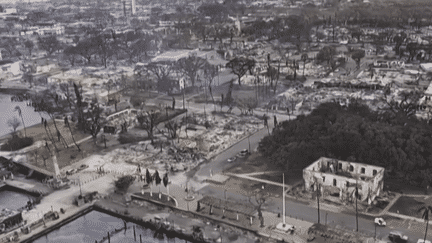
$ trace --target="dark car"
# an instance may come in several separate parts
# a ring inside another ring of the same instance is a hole
[[[392,242],[399,243],[406,243],[408,240],[408,238],[405,234],[404,236],[401,232],[395,231],[391,231],[393,232],[390,232],[388,237]]]

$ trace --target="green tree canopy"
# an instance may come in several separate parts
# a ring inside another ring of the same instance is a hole
[[[432,171],[432,132],[428,124],[413,117],[403,119],[399,117],[389,116],[390,111],[383,113],[377,113],[370,110],[367,106],[355,102],[344,108],[335,103],[326,103],[321,105],[308,116],[299,116],[296,120],[282,122],[278,132],[262,139],[259,146],[259,151],[275,165],[287,169],[295,168],[302,169],[322,156],[385,167],[389,174],[402,177],[409,183],[419,185],[425,180],[430,183],[430,176],[420,171]]]

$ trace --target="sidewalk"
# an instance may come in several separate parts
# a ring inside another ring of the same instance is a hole
[[[24,211],[22,215],[23,219],[27,221],[27,226],[41,219],[44,214],[52,210],[55,211],[59,211],[61,207],[65,210],[65,214],[60,214],[60,220],[46,221],[46,227],[39,227],[35,229],[29,234],[24,234],[19,231],[20,242],[31,237],[32,236],[41,232],[46,228],[55,225],[89,206],[89,204],[85,204],[79,207],[78,207],[73,204],[73,200],[80,194],[80,187],[76,185],[69,188],[70,189],[56,191],[44,197],[41,201],[35,208],[29,211]],[[106,194],[108,191],[112,190],[112,182],[115,175],[106,174],[91,181],[89,181],[81,186],[83,194],[89,192],[98,191],[102,195]],[[0,242],[5,242],[6,237],[10,236],[14,233],[12,231],[8,234],[0,236]]]
[[[238,174],[227,172],[229,173],[225,173],[225,175],[241,178],[250,180],[254,180],[255,181],[264,183],[278,186],[282,187],[284,185],[281,183],[275,182],[267,180],[257,178],[249,176],[248,174]],[[286,185],[285,183],[285,188],[290,188],[290,185]]]
[[[283,220],[282,217],[278,219],[277,214],[267,212],[263,212],[264,224],[268,227],[260,228],[262,227],[257,228],[258,232],[263,235],[267,235],[274,238],[286,240],[284,241],[288,242],[299,243],[308,242],[304,239],[307,239],[307,232],[309,228],[313,225],[313,223],[292,218],[288,217],[285,217],[285,223],[291,225],[295,226],[295,231],[293,235],[286,233],[282,233],[269,228],[268,226],[273,228]]]
[[[211,218],[218,221],[232,225],[236,225],[241,228],[247,228],[252,231],[256,231],[262,236],[280,240],[283,239],[287,242],[300,243],[306,242],[308,228],[314,224],[306,221],[298,220],[294,218],[286,217],[286,223],[296,226],[296,230],[295,234],[291,235],[287,233],[280,233],[268,228],[274,228],[278,223],[282,222],[282,218],[278,218],[277,214],[269,212],[263,212],[264,221],[265,227],[260,227],[258,217],[255,217],[251,226],[249,222],[245,223],[245,220],[237,221],[236,220],[222,219],[220,215],[212,214],[214,215],[208,215],[207,213],[195,212],[197,207],[197,201],[201,199],[204,196],[198,193],[190,192],[189,195],[195,196],[193,200],[189,201],[185,199],[188,194],[185,190],[186,189],[175,185],[169,184],[169,194],[174,197],[175,197],[178,203],[178,208],[185,211],[190,211],[203,216]],[[153,193],[159,193],[159,186],[153,186],[152,189]],[[165,187],[161,186],[161,192],[165,193],[167,192]],[[149,188],[144,191],[150,191]]]

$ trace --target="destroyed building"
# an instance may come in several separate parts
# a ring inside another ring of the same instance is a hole
[[[355,189],[358,188],[358,200],[370,204],[374,201],[376,197],[380,195],[383,189],[384,183],[383,179],[384,175],[384,167],[375,166],[359,163],[343,161],[329,158],[322,157],[303,170],[303,176],[305,188],[306,191],[315,191],[320,187],[321,196],[331,201],[348,202],[353,202],[355,199]]]
[[[14,210],[5,209],[5,208],[0,211],[0,234],[4,232],[18,224],[20,224],[23,222],[22,213]]]

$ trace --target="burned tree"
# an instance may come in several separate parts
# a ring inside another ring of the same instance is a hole
[[[137,119],[139,123],[141,128],[145,129],[147,133],[149,138],[151,139],[151,143],[154,144],[154,136],[153,134],[155,129],[157,125],[157,121],[160,115],[160,113],[153,110],[150,111],[142,112],[138,114]]]
[[[84,131],[85,126],[84,111],[83,113],[84,106],[83,101],[82,92],[79,88],[74,82],[73,84],[76,97],[76,108],[78,119],[78,128],[83,131]]]
[[[258,189],[254,191],[253,190],[252,195],[249,195],[249,203],[253,205],[257,211],[258,213],[258,217],[260,221],[260,227],[264,227],[264,218],[262,213],[262,209],[265,204],[269,202],[269,200],[270,196],[268,192],[266,192],[263,190]]]
[[[105,119],[101,116],[103,111],[102,107],[101,109],[98,103],[91,103],[89,108],[85,114],[84,112],[85,122],[85,130],[89,132],[93,138],[95,143],[96,143],[96,139],[98,134],[105,123]]]
[[[391,97],[385,93],[383,100],[386,105],[387,106],[383,109],[388,112],[394,117],[403,117],[407,118],[415,116],[419,103],[419,101],[422,96],[422,92],[418,90],[413,91],[402,91],[396,96]]]
[[[177,133],[181,126],[179,123],[174,120],[170,120],[165,123],[165,127],[168,131],[169,136],[172,140],[173,139],[177,138],[178,134]]]
[[[172,80],[170,79],[170,75],[174,70],[173,63],[171,62],[151,62],[153,63],[149,63],[146,67],[146,70],[156,76],[157,80],[157,90],[160,92],[169,92],[172,87]]]
[[[252,76],[252,70],[255,65],[255,61],[256,60],[243,57],[237,57],[227,62],[226,67],[231,69],[232,73],[236,75],[238,78],[238,84],[241,85],[241,78],[249,71]],[[224,101],[225,104],[230,104],[232,101],[232,91],[234,84],[234,79],[230,81],[229,89]]]
[[[207,62],[204,66],[203,68],[204,72],[204,76],[206,83],[206,85],[208,85],[209,92],[212,99],[213,105],[214,103],[214,108],[216,109],[214,96],[213,95],[212,88],[212,84],[215,77],[218,76],[218,70],[217,66],[212,65]]]
[[[177,63],[177,69],[191,81],[192,87],[194,87],[197,80],[197,75],[200,69],[202,69],[207,62],[206,60],[200,57],[194,56],[188,56],[190,57],[180,59]]]

